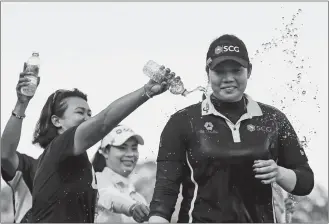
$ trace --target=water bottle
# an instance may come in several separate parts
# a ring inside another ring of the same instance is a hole
[[[29,79],[29,85],[21,87],[21,93],[27,96],[33,96],[35,93],[38,83],[38,77],[40,65],[40,61],[39,54],[40,53],[34,52],[30,58],[26,61],[26,65],[24,71],[25,75],[26,76],[24,77]]]
[[[183,94],[186,90],[183,83],[180,79],[177,79],[173,78],[169,80],[166,80],[165,75],[165,70],[161,70],[160,68],[162,66],[160,65],[155,62],[151,60],[149,60],[145,65],[143,68],[143,73],[145,74],[151,79],[160,84],[161,83],[164,81],[167,81],[169,85],[169,89],[171,93],[176,95]]]

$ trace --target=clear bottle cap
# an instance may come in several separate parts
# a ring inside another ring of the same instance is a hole
[[[35,51],[32,53],[32,56],[39,57],[39,53]]]

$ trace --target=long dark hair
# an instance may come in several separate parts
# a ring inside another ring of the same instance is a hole
[[[36,125],[33,136],[32,144],[39,144],[41,148],[45,149],[52,140],[58,135],[57,128],[53,124],[51,120],[51,115],[55,115],[59,117],[62,117],[64,113],[68,106],[64,99],[68,97],[79,97],[87,101],[87,95],[76,88],[72,90],[58,90],[50,95],[47,100],[41,112],[40,117]]]
[[[111,145],[109,145],[104,148],[106,149],[99,148],[95,154],[92,160],[92,165],[94,169],[95,172],[102,172],[107,165],[106,162],[105,157],[98,151],[101,150],[110,150]]]

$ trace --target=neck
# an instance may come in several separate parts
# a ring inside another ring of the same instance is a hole
[[[242,97],[239,101],[233,102],[226,102],[222,101],[217,98],[212,94],[210,98],[212,103],[217,111],[224,115],[226,117],[234,123],[236,123],[243,114],[247,112],[246,103],[247,103],[245,97]]]
[[[228,108],[232,107],[232,109],[236,109],[242,106],[242,108],[244,108],[246,103],[245,100],[244,96],[242,96],[239,100],[235,101],[225,101],[218,99],[213,93],[210,97],[211,101],[214,105],[216,107],[226,108],[227,106]]]
[[[127,172],[120,170],[121,171],[112,168],[109,164],[107,164],[107,168],[111,169],[112,171],[120,175],[121,176],[126,177],[124,178],[128,178],[128,176],[129,176],[131,172],[125,171]]]
[[[211,96],[212,99],[216,100],[216,102],[221,103],[229,103],[227,104],[233,103],[233,104],[240,101],[244,98],[244,95],[243,95],[237,99],[233,101],[225,101],[216,96],[215,93],[212,93]]]

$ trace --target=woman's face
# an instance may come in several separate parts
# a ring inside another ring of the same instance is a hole
[[[138,148],[138,144],[137,140],[133,137],[130,137],[125,143],[120,146],[111,146],[110,150],[107,153],[107,161],[106,159],[107,166],[117,173],[121,175],[126,177],[130,175],[130,174],[134,169],[138,160],[139,156]]]
[[[209,79],[213,92],[214,96],[218,99],[225,102],[235,102],[241,100],[247,85],[247,82],[250,76],[250,72],[248,72],[248,69],[243,67],[238,63],[234,61],[225,61],[216,66],[214,70],[209,70]]]
[[[64,99],[63,98],[64,103],[68,106],[67,107],[62,117],[60,118],[56,116],[53,116],[53,122],[55,126],[59,128],[60,132],[61,133],[70,128],[79,125],[83,122],[87,120],[91,117],[91,111],[87,102],[83,99],[79,97],[68,97]]]

